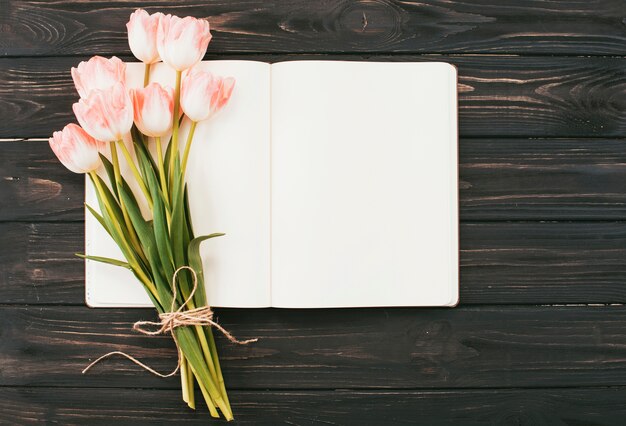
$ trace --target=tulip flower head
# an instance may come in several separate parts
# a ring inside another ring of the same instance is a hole
[[[174,93],[173,89],[167,87],[163,87],[158,83],[154,82],[143,88],[131,90],[131,96],[133,104],[134,118],[135,123],[140,131],[144,134],[150,137],[159,137],[164,135],[170,131],[173,123]]]
[[[126,65],[118,58],[114,56],[109,59],[99,56],[95,56],[87,61],[83,61],[75,68],[71,68],[71,74],[77,90],[81,98],[86,98],[92,90],[106,90],[118,83],[125,83],[125,79]]]
[[[81,99],[73,105],[73,110],[80,124],[90,135],[96,139],[107,142],[121,140],[125,134],[129,133],[133,123],[133,109],[131,100],[125,86],[120,83],[118,83],[110,89],[106,90],[93,90],[86,99]]]
[[[159,61],[160,59],[157,47],[157,32],[159,20],[163,15],[162,13],[148,14],[144,9],[138,9],[130,15],[130,19],[127,25],[129,45],[132,52],[136,58],[146,64],[151,64]]]
[[[87,173],[96,169],[100,166],[101,162],[99,155],[99,150],[103,150],[107,144],[96,140],[76,124],[70,123],[61,131],[54,132],[52,137],[49,140],[50,147],[63,165],[71,171],[77,173]]]
[[[185,77],[182,82],[181,89],[181,107],[184,112],[192,121],[199,122],[207,119],[224,106],[229,100],[234,88],[235,79],[231,77],[225,78],[214,76],[209,72],[196,69],[192,69]]]
[[[205,54],[209,43],[212,37],[210,30],[208,20],[191,17],[180,18],[176,16],[168,15],[160,16],[157,33],[157,50],[162,60],[171,67],[178,71],[183,71],[190,68],[201,60]]]

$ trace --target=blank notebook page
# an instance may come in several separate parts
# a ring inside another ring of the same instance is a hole
[[[303,61],[278,63],[272,66],[271,111],[272,152],[271,261],[272,305],[277,307],[454,306],[458,300],[458,251],[456,69],[445,63],[376,63]]]

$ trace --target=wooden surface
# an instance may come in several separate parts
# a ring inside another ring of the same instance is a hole
[[[441,1],[303,1],[152,1],[149,10],[209,18],[215,35],[206,58],[240,58],[273,62],[292,59],[328,59],[414,61],[446,60],[459,66],[461,255],[461,305],[456,309],[218,310],[219,320],[239,337],[260,336],[258,345],[237,347],[218,338],[237,422],[257,424],[494,424],[623,425],[626,419],[626,153],[626,6],[623,0],[555,1],[515,0]],[[167,338],[141,336],[131,331],[133,321],[153,318],[152,311],[85,308],[83,262],[72,254],[83,248],[83,180],[60,166],[44,139],[72,119],[70,106],[76,98],[68,69],[94,53],[130,58],[123,26],[133,9],[144,2],[123,1],[97,2],[0,0],[0,261],[0,263],[0,424],[206,424],[212,422],[204,408],[193,413],[180,403],[177,379],[157,379],[123,360],[113,360],[84,376],[79,372],[92,359],[112,349],[126,350],[164,371],[175,363],[174,344]]]

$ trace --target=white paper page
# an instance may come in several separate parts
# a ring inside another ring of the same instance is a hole
[[[197,65],[218,75],[236,77],[236,86],[228,105],[209,121],[198,124],[191,150],[187,172],[192,219],[196,236],[224,231],[225,236],[203,242],[201,246],[208,300],[212,306],[227,307],[265,307],[270,305],[270,139],[269,114],[270,66],[264,63],[249,61],[207,61]],[[86,303],[94,307],[128,307],[151,306],[151,302],[134,276],[125,269],[92,261],[86,261]],[[123,259],[121,252],[95,219],[86,211],[86,254]],[[161,62],[153,67],[151,80],[174,86],[175,73]],[[132,63],[127,66],[127,76],[133,88],[143,85],[143,64]],[[96,197],[90,181],[86,178],[86,202],[97,208]],[[189,122],[181,128],[180,149],[184,148]],[[124,164],[122,173],[128,177],[133,176]],[[135,187],[135,194],[140,196],[140,191]]]
[[[272,66],[272,306],[298,308],[380,306],[454,306],[458,300],[458,252],[456,68],[444,63],[376,63],[303,61],[279,63]]]

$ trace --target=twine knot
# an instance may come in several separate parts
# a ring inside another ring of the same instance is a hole
[[[88,365],[82,372],[84,374],[99,362],[113,355],[121,355],[155,375],[163,378],[172,376],[178,372],[181,362],[181,351],[173,329],[184,326],[212,326],[219,330],[229,341],[235,344],[244,345],[258,341],[257,338],[242,340],[238,340],[229,332],[214,320],[214,313],[209,305],[188,310],[184,310],[185,306],[190,303],[197,289],[198,285],[197,275],[193,268],[186,266],[181,266],[174,273],[172,277],[172,301],[170,312],[159,313],[159,322],[149,321],[138,321],[134,323],[133,329],[143,334],[152,336],[161,334],[170,333],[176,345],[178,354],[178,362],[176,367],[170,374],[163,374],[156,371],[129,354],[119,351],[113,351],[103,355]],[[189,270],[193,278],[193,288],[189,296],[179,308],[175,310],[177,293],[176,284],[176,277],[181,270]],[[155,329],[145,328],[148,327],[158,327]]]

